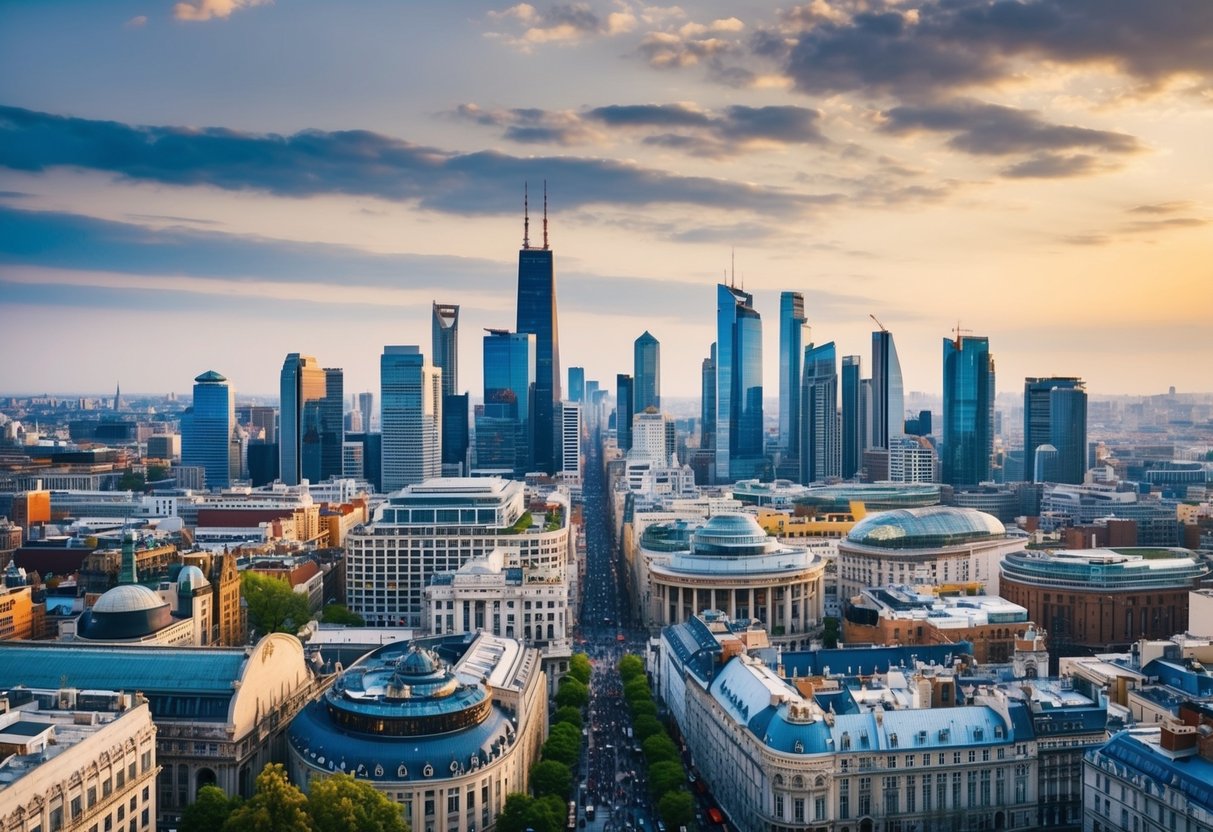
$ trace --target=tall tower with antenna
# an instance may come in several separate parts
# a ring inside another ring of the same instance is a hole
[[[547,211],[547,188],[544,182],[543,244],[541,248],[532,247],[529,242],[529,216],[527,208],[527,188],[524,183],[524,240],[519,255],[516,332],[534,334],[536,345],[536,367],[534,425],[534,470],[550,473],[556,473],[557,447],[561,434],[556,424],[557,406],[562,397],[562,382],[559,355],[558,317],[553,252],[550,247]]]

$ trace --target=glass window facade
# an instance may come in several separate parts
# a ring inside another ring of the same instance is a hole
[[[225,377],[214,371],[208,371],[195,378],[192,412],[182,422],[182,465],[204,468],[207,488],[221,488],[230,485],[232,474],[232,461],[231,446],[235,424],[234,395]]]
[[[763,465],[762,318],[753,307],[753,296],[732,286],[718,284],[717,330],[715,460],[717,481],[724,482],[754,476]]]
[[[533,451],[536,434],[535,422],[537,387],[537,340],[534,334],[493,330],[484,337],[484,404],[482,414],[476,419],[477,467],[481,469],[508,469],[520,474],[533,470],[535,462]]]
[[[559,431],[555,424],[555,405],[562,397],[556,296],[553,252],[545,246],[541,249],[524,248],[519,253],[516,332],[533,334],[535,339],[534,452],[534,469],[554,473],[555,446]]]
[[[945,338],[943,342],[943,430],[941,460],[942,482],[956,486],[978,484],[991,479],[994,430],[995,371],[987,337],[961,337],[954,340]]]
[[[780,447],[793,457],[798,453],[800,434],[801,360],[803,355],[806,324],[803,295],[799,292],[785,291],[780,294],[780,367],[779,372],[780,386],[779,439]]]
[[[633,413],[644,413],[648,407],[653,407],[660,411],[660,345],[657,339],[647,331],[634,341],[634,380]]]

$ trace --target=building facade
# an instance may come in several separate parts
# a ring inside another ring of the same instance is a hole
[[[660,342],[646,330],[634,343],[634,384],[633,413],[643,413],[650,407],[661,410]]]
[[[545,194],[544,239],[542,248],[531,247],[525,233],[523,246],[519,253],[516,332],[535,335],[536,369],[534,421],[535,427],[534,458],[536,470],[553,474],[556,441],[559,433],[555,420],[555,407],[562,398],[556,287],[553,252],[548,244]]]
[[[807,321],[804,308],[804,298],[802,292],[784,291],[780,293],[779,351],[779,446],[790,459],[799,460],[800,424],[801,413],[800,402],[802,382],[802,362],[806,345]]]
[[[286,357],[280,374],[279,461],[279,477],[287,485],[297,485],[304,479],[318,480],[321,455],[321,415],[326,394],[326,372],[314,357],[291,352]]]
[[[941,453],[941,481],[955,486],[980,484],[991,479],[994,432],[995,370],[987,338],[958,335],[955,339],[943,339],[943,431]]]
[[[434,302],[432,306],[432,361],[435,367],[442,371],[442,395],[449,396],[459,394],[458,375],[458,342],[459,306],[452,304],[441,304]]]
[[[841,465],[840,476],[844,479],[850,479],[856,475],[862,465],[864,442],[863,422],[860,392],[861,388],[861,356],[855,355],[842,356],[841,371],[841,399],[840,403],[841,419]]]
[[[481,471],[497,471],[519,476],[531,470],[534,465],[536,365],[536,340],[533,334],[510,332],[506,330],[489,330],[483,339],[484,403],[476,418],[476,468]]]
[[[800,428],[800,481],[805,484],[838,477],[841,471],[841,449],[838,410],[838,380],[835,345],[831,342],[820,346],[810,347],[805,351],[802,393],[800,400],[801,411]]]
[[[617,445],[620,450],[626,452],[632,448],[632,427],[635,411],[634,407],[635,397],[635,382],[633,376],[621,373],[616,375],[616,429]]]
[[[903,434],[905,413],[903,380],[898,356],[892,333],[882,328],[872,334],[872,425],[871,448],[889,448],[892,441]]]
[[[1026,378],[1024,388],[1024,465],[1032,465],[1038,448],[1049,444],[1056,455],[1043,470],[1033,470],[1032,481],[1077,484],[1082,484],[1086,470],[1087,436],[1087,396],[1083,380],[1075,377],[1053,377],[1049,378]]]
[[[733,286],[717,284],[717,327],[715,381],[715,481],[723,483],[757,475],[764,464],[763,421],[762,330],[761,317],[753,305],[753,296]]]
[[[223,488],[230,484],[234,474],[238,475],[240,465],[232,466],[232,445],[235,426],[234,393],[225,377],[211,369],[195,378],[193,407],[191,412],[182,420],[182,466],[204,469],[206,488]]]
[[[441,372],[432,366],[416,346],[385,346],[381,359],[381,489],[390,492],[441,474],[441,427],[442,421]]]

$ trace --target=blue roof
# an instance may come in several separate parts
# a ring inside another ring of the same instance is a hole
[[[119,691],[224,693],[230,696],[234,689],[233,682],[241,677],[247,653],[241,648],[193,648],[92,646],[75,643],[34,643],[0,642],[0,688],[20,687],[59,689],[65,685],[76,688]]]
[[[787,676],[824,675],[827,667],[832,674],[859,675],[869,675],[899,668],[913,668],[915,661],[950,666],[955,659],[965,654],[972,654],[972,642],[959,641],[949,645],[925,645],[826,649],[813,651],[792,651],[782,653],[781,660]]]
[[[1096,759],[1104,756],[1139,772],[1154,781],[1168,788],[1178,789],[1185,797],[1209,811],[1213,811],[1213,763],[1196,756],[1172,760],[1138,740],[1130,731],[1121,731],[1113,736],[1103,747],[1089,753]]]
[[[1006,530],[1002,523],[992,515],[972,509],[947,506],[930,506],[921,508],[897,509],[870,515],[857,523],[847,535],[847,541],[861,545],[894,549],[922,548],[948,546],[970,541],[1005,536]]]
[[[1178,689],[1192,696],[1201,697],[1213,697],[1213,676],[1204,670],[1196,671],[1181,664],[1163,659],[1154,659],[1142,668],[1142,673],[1149,677],[1157,677],[1161,683]]]

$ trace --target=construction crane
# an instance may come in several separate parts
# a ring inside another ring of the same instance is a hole
[[[961,328],[960,325],[960,321],[958,320],[956,325],[953,330],[955,337],[954,344],[956,349],[961,349],[961,333],[972,333],[973,329]]]
[[[888,331],[886,327],[877,319],[875,315],[870,313],[869,317],[878,325],[881,331],[887,333]]]

